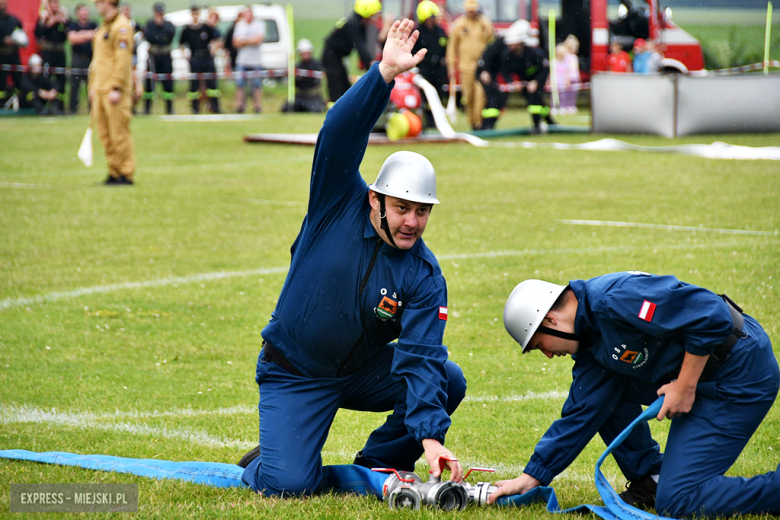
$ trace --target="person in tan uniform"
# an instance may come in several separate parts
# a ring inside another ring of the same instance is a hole
[[[89,96],[92,103],[93,119],[96,125],[96,130],[105,151],[109,172],[105,185],[132,185],[135,168],[134,152],[130,132],[131,109],[133,92],[132,70],[133,32],[131,22],[117,10],[118,0],[95,0],[96,8],[105,22],[97,29],[93,43],[93,56],[89,70]]]
[[[457,71],[460,81],[462,97],[472,129],[480,129],[482,125],[482,109],[485,103],[485,97],[480,83],[476,80],[475,73],[479,59],[487,45],[494,37],[494,31],[491,21],[485,16],[479,12],[479,0],[464,0],[465,14],[456,19],[451,27],[446,54],[447,63],[451,84]]]

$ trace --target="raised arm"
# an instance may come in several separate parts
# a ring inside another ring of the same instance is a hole
[[[366,149],[370,132],[387,105],[395,76],[417,65],[425,54],[424,50],[412,56],[411,52],[418,35],[417,31],[412,32],[413,22],[406,20],[395,22],[389,32],[381,63],[372,67],[329,111],[319,135],[315,150],[310,189],[309,214],[323,209],[322,204],[327,200],[334,201],[362,181],[358,169]]]

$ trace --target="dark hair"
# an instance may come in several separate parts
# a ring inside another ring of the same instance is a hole
[[[82,8],[88,7],[87,6],[87,5],[83,3],[80,3],[76,5],[75,10],[77,12]]]
[[[550,311],[557,311],[563,308],[565,304],[568,297],[567,294],[572,291],[571,287],[567,285],[566,287],[553,304],[550,309]]]

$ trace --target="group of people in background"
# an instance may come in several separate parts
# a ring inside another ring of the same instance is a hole
[[[498,36],[489,18],[482,14],[478,0],[464,0],[464,15],[450,21],[435,2],[424,0],[416,6],[418,38],[414,50],[428,49],[418,68],[421,75],[436,88],[443,102],[457,83],[460,87],[459,101],[473,130],[493,129],[512,92],[523,92],[536,132],[552,121],[551,115],[577,113],[576,101],[580,82],[579,41],[571,34],[555,48],[555,62],[551,64],[527,22],[521,19]],[[206,75],[191,80],[187,96],[193,113],[200,113],[203,101],[211,113],[219,113],[221,92],[216,79],[215,54],[224,52],[227,72],[235,72],[236,94],[235,111],[243,114],[250,99],[254,113],[262,112],[263,45],[266,28],[263,20],[256,19],[250,5],[242,9],[223,37],[217,26],[220,20],[217,10],[191,6],[192,21],[181,32],[178,42],[190,63],[191,73]],[[68,112],[78,113],[81,84],[86,82],[86,75],[79,73],[89,67],[97,24],[90,19],[90,10],[84,3],[77,6],[72,20],[57,0],[45,0],[35,31],[41,55],[31,56],[28,73],[10,72],[23,105],[49,115],[66,113],[66,83],[70,85]],[[342,19],[325,38],[321,62],[314,57],[314,46],[307,38],[298,41],[298,69],[325,72],[329,103],[334,104],[352,84],[344,61],[356,50],[361,68],[367,69],[379,56],[393,17],[383,16],[380,0],[356,0],[351,15]],[[128,3],[117,7],[131,23],[134,50],[142,39],[149,43],[146,78],[133,81],[132,104],[143,98],[143,114],[151,113],[158,83],[166,114],[174,113],[173,49],[176,42],[176,27],[165,19],[165,6],[159,2],[153,5],[153,15],[144,26],[134,23]],[[651,41],[637,39],[631,56],[616,40],[612,42],[608,69],[614,72],[654,73],[659,70],[662,57]],[[326,107],[318,74],[295,77],[298,94],[293,104],[285,103],[284,111],[324,111]],[[7,0],[0,0],[0,33],[11,34],[15,18],[7,14]],[[0,63],[21,64],[10,42],[0,42]],[[543,92],[553,79],[560,97],[557,106],[544,99]],[[71,48],[70,66],[74,71],[69,77],[62,73],[66,66],[66,42]],[[425,125],[434,126],[429,107],[425,106]],[[5,86],[6,71],[1,71],[0,86]],[[0,91],[0,98],[9,93]]]

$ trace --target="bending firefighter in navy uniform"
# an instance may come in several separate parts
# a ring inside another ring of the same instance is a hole
[[[437,203],[434,170],[425,157],[406,151],[389,156],[372,187],[367,187],[358,170],[372,128],[387,105],[395,76],[417,64],[424,53],[410,54],[415,38],[412,21],[395,22],[385,47],[382,63],[372,67],[329,112],[318,138],[312,171],[308,212],[293,246],[290,270],[270,322],[263,330],[264,345],[259,357],[256,379],[259,385],[260,445],[238,463],[246,468],[242,478],[253,490],[268,495],[313,493],[322,483],[322,448],[338,408],[377,412],[392,410],[384,425],[373,432],[354,462],[363,466],[411,470],[422,453],[438,475],[439,457],[455,457],[443,446],[451,415],[465,395],[466,383],[460,368],[447,359],[447,348],[441,343],[446,322],[447,288],[436,259],[420,238],[433,203]],[[454,460],[447,463],[454,480],[462,480],[462,467]]]
[[[160,1],[153,5],[154,17],[148,21],[144,31],[145,38],[149,44],[149,60],[152,72],[156,74],[172,74],[171,44],[175,36],[176,30],[172,23],[164,19],[165,7]],[[172,114],[175,95],[173,91],[173,82],[171,76],[161,80],[163,90],[161,97],[166,101],[166,114]],[[145,101],[144,114],[150,114],[154,93],[157,80],[147,77],[145,81],[145,91],[143,96]]]
[[[502,77],[506,84],[512,84],[523,92],[528,104],[528,111],[531,115],[535,131],[539,134],[542,117],[550,124],[555,124],[549,114],[549,106],[545,105],[542,94],[549,74],[549,63],[541,49],[527,46],[533,39],[529,36],[530,26],[526,20],[519,20],[508,28],[503,37],[497,39],[487,47],[479,61],[475,74],[478,81],[482,83],[486,97],[486,105],[482,112],[483,120],[482,129],[493,129],[507,101],[509,92],[502,92],[497,78]]]
[[[665,451],[662,456],[646,422],[635,428],[613,456],[631,485],[620,497],[639,505],[654,506],[658,513],[674,517],[696,515],[709,517],[742,514],[780,514],[780,475],[772,472],[750,478],[724,477],[774,403],[780,382],[780,373],[770,340],[756,320],[745,314],[732,302],[705,289],[679,281],[674,277],[631,272],[606,275],[586,281],[577,280],[564,287],[532,279],[519,284],[508,300],[503,316],[508,332],[523,346],[523,352],[540,349],[548,358],[569,354],[574,358],[573,381],[560,418],[551,425],[538,444],[521,477],[503,483],[491,500],[503,494],[524,493],[535,486],[548,483],[572,462],[597,431],[607,445],[660,394],[666,397],[657,419],[672,418]],[[648,497],[638,501],[633,485],[640,485]]]

